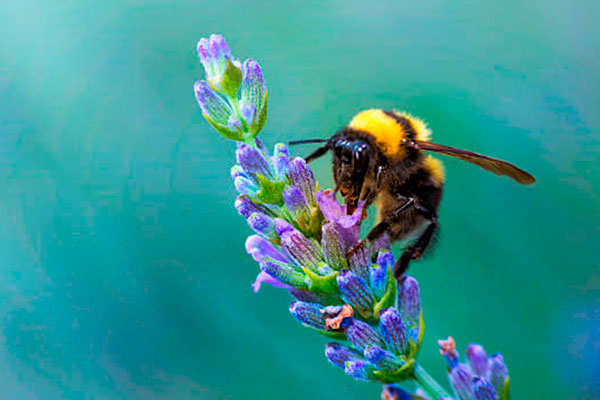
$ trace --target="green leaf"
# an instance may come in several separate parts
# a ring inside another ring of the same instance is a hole
[[[503,391],[503,392],[500,398],[502,400],[510,400],[510,378],[507,377],[504,384]]]
[[[336,294],[340,293],[336,278],[339,273],[337,271],[327,276],[319,276],[314,272],[305,267],[301,267],[307,276],[310,282],[309,286],[309,290],[314,293]]]
[[[241,84],[242,78],[242,73],[240,68],[236,66],[232,63],[231,59],[227,58],[227,65],[223,75],[218,83],[223,93],[224,93],[231,97],[236,97],[238,91]]]
[[[396,281],[393,276],[391,265],[388,269],[388,279],[386,285],[386,291],[379,302],[376,303],[373,310],[375,318],[379,320],[379,314],[381,310],[394,306],[396,298],[396,292],[397,288]]]
[[[283,205],[283,197],[282,193],[285,188],[285,183],[280,181],[273,181],[265,177],[258,173],[256,176],[259,183],[260,189],[257,193],[257,199],[262,203],[278,205]]]

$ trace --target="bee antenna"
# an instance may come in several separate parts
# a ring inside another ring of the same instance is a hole
[[[294,145],[312,143],[324,143],[328,142],[328,139],[306,139],[304,140],[291,141],[287,143],[290,145]]]

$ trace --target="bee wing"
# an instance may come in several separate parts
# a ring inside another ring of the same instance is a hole
[[[510,163],[497,159],[472,152],[429,142],[416,141],[411,146],[417,149],[437,152],[469,162],[498,175],[504,175],[510,177],[520,184],[529,185],[534,183],[535,179],[533,176]]]

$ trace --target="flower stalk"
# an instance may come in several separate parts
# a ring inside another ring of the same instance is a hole
[[[261,267],[253,287],[257,293],[263,283],[288,291],[293,299],[289,311],[303,325],[337,340],[326,345],[325,356],[329,362],[355,379],[384,383],[383,399],[400,399],[407,392],[396,383],[414,381],[420,387],[419,396],[430,399],[450,399],[448,392],[427,373],[416,360],[424,333],[424,323],[418,282],[408,275],[397,283],[392,274],[394,259],[385,237],[348,256],[348,251],[359,243],[364,203],[360,202],[350,215],[346,205],[339,203],[333,191],[321,189],[303,158],[291,157],[285,144],[277,144],[271,155],[257,136],[267,120],[267,89],[260,65],[254,60],[239,61],[233,57],[224,38],[217,34],[198,42],[198,53],[207,77],[194,85],[197,100],[207,121],[224,137],[237,142],[236,163],[230,173],[238,194],[234,206],[255,233],[246,240],[246,250]],[[466,353],[468,364],[459,363],[454,340],[440,341],[441,352],[448,363],[449,379],[458,400],[508,399],[508,373],[502,357],[498,355],[488,358],[482,346],[471,344]]]

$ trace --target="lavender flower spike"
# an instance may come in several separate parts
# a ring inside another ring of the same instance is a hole
[[[239,62],[233,58],[228,46],[223,36],[214,34],[207,39],[203,38],[198,42],[197,49],[200,60],[205,70],[207,80],[211,87],[221,93],[231,96],[235,96],[240,86],[242,78],[241,66]]]
[[[397,283],[390,272],[394,262],[388,237],[384,235],[367,246],[359,246],[364,200],[349,216],[347,206],[339,202],[332,190],[319,191],[313,173],[303,158],[291,156],[285,144],[277,144],[271,155],[256,136],[265,124],[267,113],[267,90],[262,69],[256,60],[246,60],[242,65],[235,59],[222,36],[213,35],[198,42],[198,54],[206,72],[206,80],[196,82],[194,88],[197,100],[207,121],[222,135],[239,143],[236,153],[236,164],[229,173],[239,194],[235,201],[235,207],[255,233],[246,240],[246,250],[261,267],[253,287],[256,293],[263,282],[289,292],[295,299],[290,308],[291,314],[302,324],[347,343],[329,343],[325,349],[326,358],[353,378],[388,384],[412,380],[419,387],[410,393],[394,385],[386,386],[382,396],[383,400],[400,400],[413,396],[430,400],[451,399],[446,390],[427,374],[417,358],[423,332],[420,292],[417,281],[409,276]],[[508,400],[509,377],[502,356],[496,355],[488,359],[482,346],[471,345],[467,351],[468,364],[460,363],[453,339],[440,342],[441,351],[449,366],[449,378],[459,400]],[[373,254],[379,254],[374,265]]]

